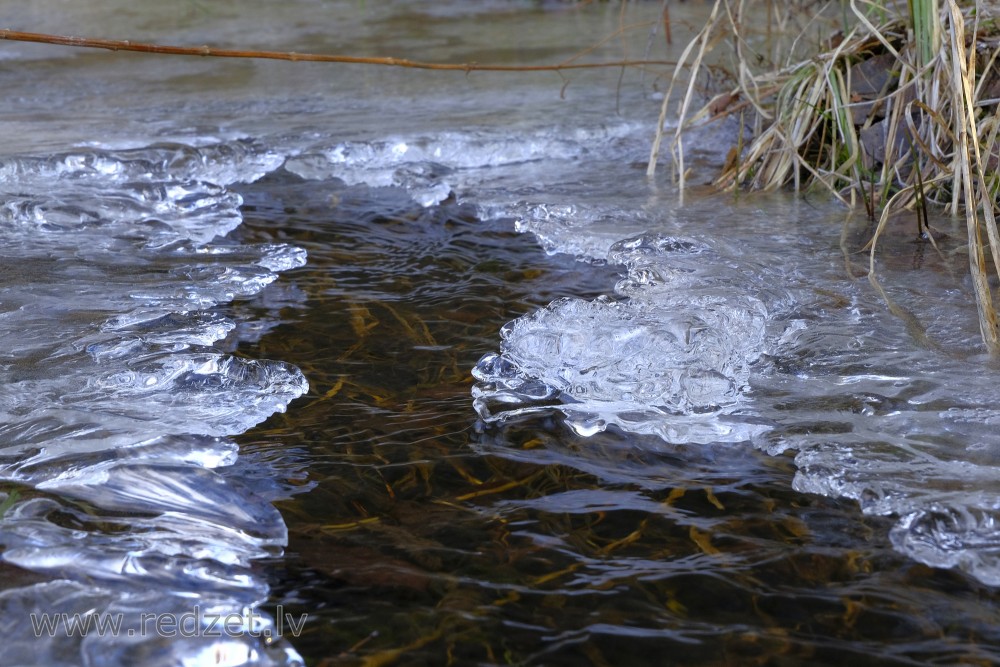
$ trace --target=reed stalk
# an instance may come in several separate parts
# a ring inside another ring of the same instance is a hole
[[[913,39],[920,57],[919,63],[922,68],[931,62],[941,49],[941,27],[938,4],[938,0],[908,0],[909,11],[912,23]]]

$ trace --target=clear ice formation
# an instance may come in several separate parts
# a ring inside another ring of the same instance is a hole
[[[733,287],[751,280],[747,269],[731,263],[704,242],[647,233],[613,244],[608,260],[624,267],[628,274],[616,286],[617,298],[602,297],[592,301],[566,298],[506,325],[501,332],[501,352],[484,356],[472,372],[478,383],[473,387],[474,407],[485,422],[498,422],[523,414],[556,409],[565,415],[566,423],[582,435],[589,435],[613,425],[635,433],[657,435],[672,443],[746,441],[763,427],[742,414],[751,371],[768,349],[768,305],[758,297]]]
[[[799,491],[856,500],[864,513],[895,518],[888,538],[898,550],[930,566],[962,569],[988,585],[1000,586],[1000,446],[996,434],[998,396],[992,370],[983,370],[983,359],[962,360],[914,346],[904,330],[875,308],[858,308],[852,317],[833,320],[818,316],[789,337],[780,363],[792,371],[762,378],[758,388],[763,397],[759,409],[773,420],[776,428],[756,438],[755,445],[773,455],[794,450],[797,471],[792,485]],[[956,304],[936,304],[938,315],[956,322],[969,315],[957,312]],[[979,341],[969,340],[966,349],[973,349]]]
[[[539,179],[534,170],[548,171],[553,161],[570,163],[586,155],[590,144],[602,144],[621,139],[634,132],[636,124],[620,123],[605,127],[587,128],[546,128],[524,132],[471,130],[464,132],[445,131],[429,135],[397,136],[375,141],[343,141],[331,145],[325,142],[302,150],[290,158],[284,168],[306,179],[338,178],[349,184],[363,183],[373,187],[404,187],[412,199],[425,206],[439,203],[453,194],[468,193],[486,206],[497,205],[496,200],[486,205],[482,196],[484,190],[499,179],[503,181],[507,192],[522,192],[537,185]],[[483,216],[490,216],[492,211],[486,210]]]
[[[91,665],[215,665],[222,655],[232,665],[293,665],[301,662],[294,650],[268,641],[271,619],[255,614],[259,626],[236,636],[161,637],[139,617],[144,613],[183,615],[196,605],[201,613],[240,614],[266,600],[268,585],[249,568],[254,559],[280,554],[288,536],[273,502],[283,490],[241,478],[232,470],[238,454],[229,436],[243,432],[305,392],[308,384],[299,370],[282,362],[237,358],[212,346],[237,326],[215,307],[257,294],[283,271],[305,264],[304,250],[284,245],[243,246],[224,239],[241,221],[241,197],[226,186],[255,180],[283,163],[283,157],[243,141],[212,146],[163,145],[124,151],[94,150],[40,158],[12,157],[0,160],[0,329],[4,342],[0,357],[0,542],[4,562],[45,576],[45,582],[8,587],[0,593],[0,613],[6,633],[4,664]],[[36,638],[39,615],[79,614],[123,622],[116,636],[78,636],[63,629]]]

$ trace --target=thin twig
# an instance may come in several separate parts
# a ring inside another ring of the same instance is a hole
[[[368,57],[327,54],[217,48],[208,46],[188,47],[119,40],[101,39],[8,30],[0,30],[0,39],[7,40],[119,51],[127,51],[156,54],[228,58],[280,60],[298,62],[318,62],[386,66],[430,70],[515,72],[550,71],[658,65],[675,65],[673,61],[655,60],[628,60],[582,63],[572,62],[577,56],[561,63],[545,65],[503,65],[483,63],[442,63],[418,61],[392,57]]]

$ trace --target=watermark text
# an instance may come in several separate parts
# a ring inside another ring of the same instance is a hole
[[[146,612],[128,615],[122,612],[56,613],[33,613],[29,614],[32,631],[36,638],[63,636],[75,637],[100,636],[156,637],[175,638],[203,637],[214,638],[251,637],[269,640],[288,635],[298,638],[308,619],[307,613],[295,614],[286,611],[279,604],[273,619],[250,606],[240,612],[222,613],[207,611],[196,605],[191,610],[180,614]]]

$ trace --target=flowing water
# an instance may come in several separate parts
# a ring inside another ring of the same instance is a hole
[[[644,172],[666,70],[504,74],[120,54],[4,42],[0,175],[0,378],[0,626],[6,631],[2,665],[665,664],[1000,664],[999,371],[981,350],[959,229],[940,218],[938,250],[914,239],[913,220],[895,220],[880,251],[876,285],[866,280],[867,223],[818,195],[719,195],[698,184],[681,199],[665,162],[654,180]],[[662,3],[450,2],[405,2],[77,3],[44,0],[5,9],[6,28],[161,42],[509,64],[559,62],[631,25],[586,58],[677,56],[704,6],[671,3],[674,45],[651,33]],[[688,148],[692,182],[706,183],[725,155],[734,128],[721,123],[697,134]]]

